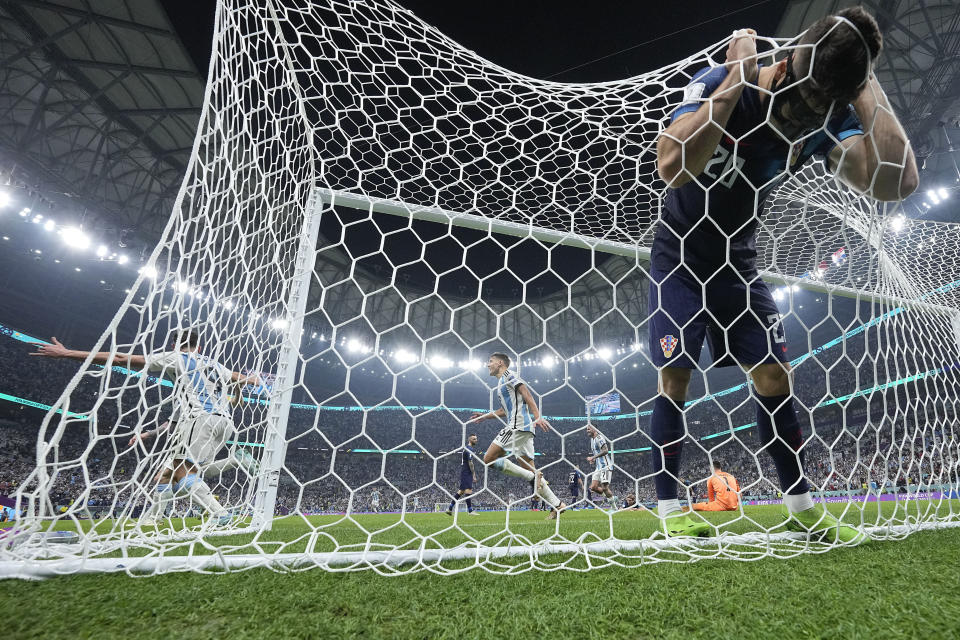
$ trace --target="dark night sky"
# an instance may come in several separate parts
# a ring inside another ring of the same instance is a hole
[[[752,27],[762,34],[773,35],[788,0],[715,1],[710,3],[660,3],[652,1],[586,4],[582,2],[491,0],[480,2],[442,2],[435,0],[400,0],[400,4],[456,41],[494,62],[511,70],[538,78],[572,82],[604,81],[628,77],[661,67],[722,39],[736,28]],[[174,26],[202,72],[207,68],[216,0],[165,0],[164,5]]]

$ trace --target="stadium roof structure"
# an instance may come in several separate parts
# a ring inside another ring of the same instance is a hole
[[[187,166],[201,111],[205,83],[158,0],[124,0],[110,3],[87,0],[0,0],[0,181],[26,189],[38,209],[45,204],[62,219],[74,216],[89,229],[97,229],[100,238],[152,247],[166,222]]]
[[[0,184],[14,182],[57,211],[72,210],[88,229],[98,229],[103,238],[152,246],[166,223],[187,164],[201,110],[205,82],[158,0],[119,0],[107,3],[84,0],[0,0]],[[865,6],[877,15],[885,38],[886,48],[878,63],[878,75],[910,133],[925,169],[924,185],[956,185],[960,175],[952,143],[960,143],[960,9],[952,0],[918,3],[907,0],[866,0]],[[816,17],[854,3],[847,0],[791,0],[784,12],[777,35],[794,34]],[[914,217],[934,218],[947,214],[947,208],[923,210],[918,194]]]

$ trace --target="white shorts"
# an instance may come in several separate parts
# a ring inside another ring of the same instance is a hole
[[[170,438],[170,446],[168,459],[166,464],[168,468],[172,466],[174,460],[187,460],[195,464],[204,464],[213,460],[217,453],[236,432],[233,420],[227,417],[209,414],[194,418],[177,421]]]
[[[531,432],[514,430],[508,427],[504,427],[493,441],[510,455],[528,458],[534,460],[534,440],[535,434]]]
[[[609,484],[611,480],[612,476],[612,469],[608,468],[603,470],[597,470],[592,474],[593,480],[601,484]]]

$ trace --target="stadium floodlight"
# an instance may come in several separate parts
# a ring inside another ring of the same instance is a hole
[[[928,197],[935,205],[940,203],[940,199],[936,191],[931,189],[926,192]]]
[[[0,191],[0,208],[4,208],[10,205],[12,201],[11,197],[8,193],[4,191]]]
[[[96,255],[101,258],[102,258],[106,256],[108,252],[108,248],[104,245],[99,245],[96,251]]]
[[[414,354],[402,348],[397,350],[394,356],[398,363],[404,364],[408,364],[413,363],[418,361],[418,357]]]
[[[429,361],[431,366],[437,369],[443,370],[451,367],[454,363],[448,358],[442,355],[436,355],[431,357]]]
[[[548,355],[543,358],[541,362],[542,366],[548,368],[552,368],[556,363],[555,357]]]
[[[185,293],[190,290],[190,286],[188,282],[184,281],[178,281],[173,285],[175,290],[179,293]]]
[[[117,263],[122,265],[127,263],[130,259],[124,254],[120,254],[117,259]]]
[[[55,221],[51,219],[48,219],[44,224],[44,229],[47,231],[53,231],[56,225]]]
[[[276,318],[271,321],[271,327],[278,330],[286,330],[289,326],[289,321],[285,319],[281,318]]]
[[[945,200],[949,198],[949,193],[946,189],[941,187],[937,189],[937,192],[941,200]]]
[[[612,357],[613,353],[612,349],[608,347],[601,347],[598,351],[599,357],[605,360],[609,360]]]
[[[87,249],[90,245],[90,238],[77,227],[67,227],[62,230],[61,236],[64,243],[71,248],[81,249]]]
[[[354,338],[349,338],[346,344],[348,352],[359,352],[363,350],[363,346],[360,341]]]
[[[895,232],[899,232],[904,228],[905,224],[905,218],[902,214],[892,217],[890,223],[891,228]]]
[[[155,279],[158,275],[157,270],[152,266],[147,265],[143,267],[138,270],[142,275],[150,279]]]

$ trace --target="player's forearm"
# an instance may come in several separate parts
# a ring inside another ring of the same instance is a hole
[[[739,71],[731,71],[706,102],[690,115],[674,122],[659,137],[657,143],[657,159],[659,176],[671,187],[675,188],[683,185],[700,174],[713,155],[724,133],[724,129],[739,99],[745,85],[740,80]]]
[[[915,157],[908,138],[892,109],[888,99],[876,78],[872,77],[870,81],[853,104],[865,132],[858,144],[847,151],[854,151],[865,174],[861,179],[862,185],[851,184],[854,188],[861,186],[860,191],[877,200],[886,201],[899,201],[910,195],[918,187],[918,174]]]

